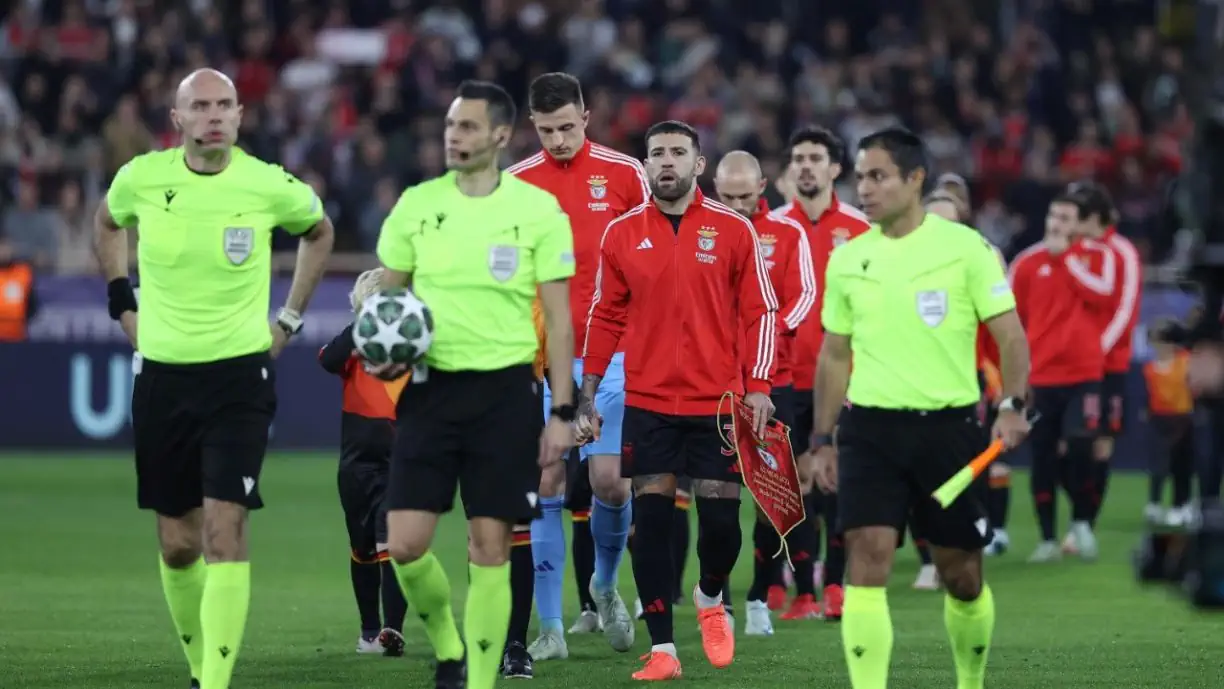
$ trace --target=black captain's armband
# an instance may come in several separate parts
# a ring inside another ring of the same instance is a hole
[[[567,423],[576,421],[577,415],[577,409],[575,405],[571,404],[555,406],[550,410],[550,416],[557,418],[562,421]]]
[[[110,281],[107,285],[108,305],[109,316],[117,322],[125,312],[138,312],[138,305],[134,290],[129,277],[121,277]]]

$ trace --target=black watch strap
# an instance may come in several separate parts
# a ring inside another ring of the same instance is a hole
[[[575,405],[571,404],[561,405],[552,407],[550,411],[550,416],[557,418],[564,422],[572,422],[576,420],[577,416],[577,409]]]
[[[832,434],[825,434],[813,432],[809,439],[809,446],[810,450],[814,451],[826,446],[830,446],[834,444],[834,438]]]

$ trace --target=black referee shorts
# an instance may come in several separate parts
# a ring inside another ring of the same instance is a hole
[[[205,497],[257,509],[263,506],[259,491],[259,478],[277,405],[274,370],[266,352],[212,363],[179,365],[143,360],[136,363],[131,406],[136,461],[138,506],[169,517],[179,517],[202,505]]]
[[[442,514],[452,510],[457,488],[468,518],[482,517],[517,523],[537,518],[540,471],[538,464],[539,437],[544,422],[538,387],[530,364],[498,370],[448,372],[430,369],[426,380],[405,385],[397,406],[397,436],[392,454],[387,499],[387,510],[411,510]]]
[[[975,406],[926,412],[892,410],[855,406],[841,414],[838,432],[838,525],[842,531],[874,526],[887,526],[902,532],[912,516],[914,526],[932,545],[970,551],[981,549],[987,544],[989,531],[981,491],[969,489],[945,510],[930,496],[938,487],[986,448]]]

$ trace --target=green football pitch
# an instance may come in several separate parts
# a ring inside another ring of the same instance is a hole
[[[135,510],[132,464],[121,457],[60,455],[0,456],[0,685],[10,689],[125,689],[186,687],[186,670],[159,588],[152,517]],[[1035,542],[1026,486],[1018,482],[1013,508],[1013,551],[987,565],[997,601],[998,621],[987,684],[991,689],[1192,688],[1220,687],[1224,671],[1224,620],[1198,616],[1163,590],[1142,590],[1133,580],[1128,558],[1139,532],[1143,487],[1139,477],[1116,478],[1101,526],[1102,559],[1093,565],[1071,560],[1052,566],[1028,566],[1022,561]],[[368,689],[430,686],[429,654],[419,622],[409,615],[407,656],[399,659],[355,655],[357,624],[348,578],[348,552],[335,489],[335,461],[317,454],[280,454],[268,460],[262,482],[269,506],[252,520],[253,598],[249,626],[234,682],[235,689]],[[769,638],[737,637],[737,658],[730,668],[715,671],[703,658],[691,605],[677,608],[677,638],[686,680],[711,687],[848,687],[837,625],[820,622],[776,622],[777,634]],[[910,590],[915,564],[911,548],[902,553],[890,595],[896,633],[891,686],[895,689],[927,689],[955,687],[942,621],[942,595]],[[571,659],[537,664],[535,685],[541,687],[629,687],[629,677],[649,643],[641,624],[634,653],[615,654],[600,636],[570,636]],[[459,610],[464,603],[466,540],[461,518],[445,519],[435,545],[450,574]],[[750,576],[751,545],[746,542],[734,583],[739,605]],[[572,576],[567,574],[567,623],[575,609]],[[632,577],[627,565],[622,574],[622,594],[633,599]]]

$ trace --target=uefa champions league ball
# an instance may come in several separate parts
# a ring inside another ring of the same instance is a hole
[[[378,291],[364,300],[354,322],[353,335],[356,350],[365,361],[374,366],[392,363],[412,365],[418,362],[427,352],[432,342],[433,328],[433,317],[425,304],[407,289],[394,288]]]

